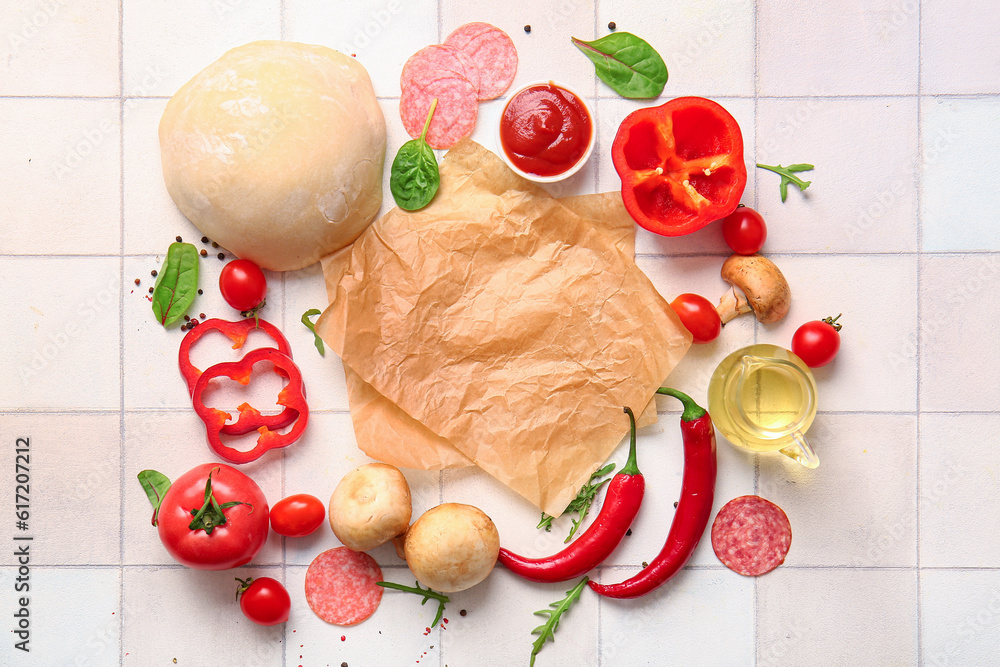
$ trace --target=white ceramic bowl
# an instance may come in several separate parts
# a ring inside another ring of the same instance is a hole
[[[508,99],[501,112],[495,127],[495,134],[497,151],[508,166],[517,174],[529,180],[539,183],[551,183],[560,181],[568,178],[579,171],[590,157],[596,143],[596,121],[592,110],[584,97],[570,87],[557,81],[549,80],[540,80],[525,84],[513,92]],[[501,140],[501,125],[506,108],[517,95],[527,89],[539,85],[552,85],[563,89],[574,95],[580,102],[590,120],[591,130],[590,139],[585,152],[577,162],[564,172],[549,176],[543,176],[524,171],[515,165],[508,156]]]

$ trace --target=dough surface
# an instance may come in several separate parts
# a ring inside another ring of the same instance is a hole
[[[167,104],[159,126],[162,166],[167,189],[177,206],[204,234],[239,257],[249,259],[265,269],[279,271],[300,269],[351,243],[373,220],[381,205],[386,136],[385,122],[366,71],[356,60],[326,47],[279,41],[257,41],[230,50],[179,89]]]

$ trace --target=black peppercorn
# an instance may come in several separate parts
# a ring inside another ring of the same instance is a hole
[[[530,33],[531,31],[531,26],[529,25],[525,25],[524,28],[524,32],[526,33]]]
[[[609,30],[611,31],[615,31],[616,29],[616,23],[612,21],[613,22],[609,22],[608,27]]]
[[[158,272],[154,269],[155,270],[152,270],[150,274],[151,274],[152,277],[156,277]]]
[[[148,291],[151,295],[154,291],[154,289],[153,287],[149,287]]]
[[[175,237],[177,242],[182,242],[182,237],[179,235]]]
[[[208,243],[209,241],[208,237],[206,236],[204,236],[201,238],[201,242],[204,243]]]
[[[225,257],[224,253],[221,252],[217,254],[218,258],[218,259],[223,260],[225,259]]]

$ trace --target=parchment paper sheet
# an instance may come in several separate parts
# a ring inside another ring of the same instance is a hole
[[[431,205],[416,213],[394,208],[373,224],[354,244],[323,261],[330,303],[316,329],[345,363],[358,443],[379,440],[374,448],[362,446],[369,455],[384,460],[395,452],[397,465],[436,468],[466,465],[472,462],[550,514],[559,515],[591,473],[602,464],[629,429],[622,405],[649,407],[655,391],[688,349],[691,338],[665,301],[631,259],[631,228],[622,222],[618,194],[584,196],[561,202],[511,172],[496,155],[467,139],[448,152],[441,165],[441,188]],[[393,404],[412,419],[384,419]]]

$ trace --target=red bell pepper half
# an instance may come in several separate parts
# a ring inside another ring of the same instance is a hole
[[[687,234],[730,214],[738,205],[746,184],[747,174],[743,156],[743,141],[740,129],[734,118],[719,104],[700,97],[684,97],[671,100],[660,106],[640,109],[627,116],[621,124],[612,146],[613,163],[622,181],[622,196],[626,209],[639,225],[660,235],[675,236]]]
[[[206,320],[189,331],[182,340],[178,355],[180,371],[189,388],[189,393],[193,394],[196,383],[202,372],[190,360],[190,349],[209,331],[218,331],[233,340],[233,349],[240,349],[245,343],[251,331],[258,329],[267,334],[276,344],[278,350],[287,356],[291,357],[290,347],[286,339],[277,327],[265,320],[249,318],[235,321],[214,318]],[[239,417],[235,423],[225,424],[220,431],[226,435],[243,435],[258,429],[263,426],[273,430],[284,428],[296,420],[298,413],[295,409],[286,407],[280,414],[264,415],[245,402],[238,407]],[[275,366],[275,371],[283,377],[287,377],[279,367]]]
[[[238,361],[220,363],[207,368],[196,380],[192,398],[195,411],[205,424],[209,444],[217,454],[228,461],[239,464],[251,462],[257,459],[270,449],[284,447],[294,443],[302,434],[308,422],[308,408],[305,397],[301,373],[291,358],[275,348],[259,348],[251,351]],[[203,396],[213,378],[227,377],[243,384],[249,383],[254,365],[261,362],[270,362],[280,372],[288,378],[288,382],[278,394],[277,404],[296,411],[297,417],[288,433],[282,433],[263,425],[257,429],[260,434],[254,447],[247,451],[241,451],[223,443],[221,435],[230,417],[230,413],[204,405]]]

